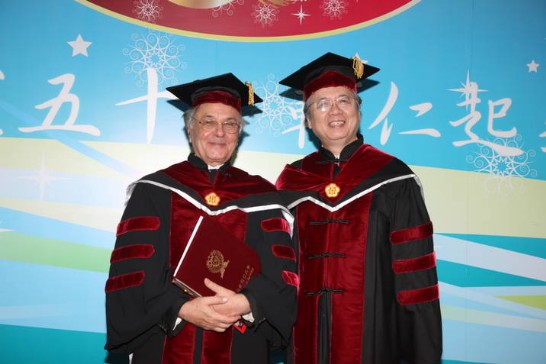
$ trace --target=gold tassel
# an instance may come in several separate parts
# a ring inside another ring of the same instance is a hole
[[[363,76],[364,72],[364,64],[358,56],[359,55],[354,55],[356,56],[352,57],[353,63],[353,69],[354,73],[358,78],[359,79]]]
[[[248,105],[254,105],[255,101],[254,100],[254,92],[253,87],[251,83],[252,82],[245,82],[245,84],[248,88]]]

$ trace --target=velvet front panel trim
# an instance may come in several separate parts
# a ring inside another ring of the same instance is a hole
[[[299,275],[301,280],[299,294],[298,315],[294,331],[295,343],[294,358],[297,363],[317,363],[320,346],[319,342],[320,320],[327,312],[320,312],[319,300],[330,300],[331,313],[330,314],[331,328],[328,334],[331,344],[325,343],[329,348],[330,363],[360,363],[362,352],[364,312],[364,293],[366,282],[364,266],[367,246],[369,211],[372,200],[372,194],[368,194],[352,203],[350,207],[332,213],[312,203],[304,203],[297,208],[298,231],[303,232],[299,235],[300,261]],[[347,225],[339,222],[348,221]],[[325,221],[329,223],[312,223]]]
[[[201,212],[195,209],[191,203],[176,194],[172,194],[171,199],[170,259],[172,272],[176,267],[193,229]],[[190,343],[196,340],[195,336],[198,331],[193,324],[187,323],[180,333],[166,341],[163,354],[164,358],[170,358],[163,363],[194,363],[193,355],[194,349]],[[200,363],[206,364],[229,363],[231,354],[231,337],[232,333],[231,329],[223,333],[204,331],[203,336],[203,350],[201,354]],[[216,219],[241,241],[245,241],[248,215],[239,210],[235,210],[231,212],[208,218]]]

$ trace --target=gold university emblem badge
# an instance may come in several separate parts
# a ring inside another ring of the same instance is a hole
[[[208,206],[218,206],[220,202],[220,198],[215,192],[211,192],[205,196],[205,200]]]
[[[215,274],[220,273],[222,279],[230,260],[225,261],[222,253],[218,250],[212,250],[209,254],[207,260],[207,267],[210,272]]]
[[[338,196],[340,191],[340,188],[337,184],[333,183],[329,183],[324,189],[326,196],[330,198],[334,198]]]

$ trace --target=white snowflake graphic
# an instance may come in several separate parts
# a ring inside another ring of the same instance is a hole
[[[154,22],[160,17],[163,7],[159,6],[158,0],[135,0],[133,3],[135,7],[133,10],[133,13],[136,14],[137,18],[148,22]]]
[[[256,87],[257,93],[261,95],[264,101],[259,106],[263,113],[256,115],[258,119],[255,124],[255,128],[256,132],[261,133],[268,132],[275,136],[279,136],[285,132],[288,127],[298,125],[302,122],[303,115],[302,111],[302,103],[295,100],[292,101],[279,95],[279,85],[275,80],[274,75],[268,75],[268,79],[265,84]]]
[[[536,156],[535,150],[530,150],[518,156],[505,156],[498,153],[494,150],[484,145],[479,145],[479,151],[475,156],[469,155],[466,160],[471,163],[477,168],[476,171],[483,173],[487,173],[490,177],[487,181],[488,185],[490,183],[489,189],[493,189],[499,192],[505,187],[512,190],[516,187],[515,185],[519,179],[506,177],[517,177],[521,178],[537,176],[537,170],[530,168],[531,159]],[[519,148],[523,147],[519,143],[521,136],[509,139],[501,138],[494,139],[495,144]]]
[[[218,17],[223,13],[225,12],[228,16],[232,16],[234,13],[235,5],[244,5],[244,0],[234,0],[226,4],[216,7],[212,9],[212,16],[214,17]]]
[[[347,1],[343,0],[324,0],[320,7],[324,10],[324,15],[328,16],[332,19],[336,18],[340,20],[343,14],[347,13]]]
[[[156,32],[150,31],[145,37],[138,34],[131,36],[134,43],[131,47],[123,50],[123,54],[130,58],[130,64],[126,68],[126,72],[136,74],[138,78],[138,84],[141,86],[146,84],[147,68],[153,68],[157,72],[159,84],[167,83],[172,84],[178,82],[174,74],[177,70],[186,68],[186,64],[180,60],[181,53],[185,48],[184,46],[176,45],[172,37]]]
[[[274,22],[278,20],[277,17],[280,11],[273,6],[267,3],[261,3],[253,6],[254,10],[252,13],[255,23],[260,23],[263,27],[267,26],[271,26]]]

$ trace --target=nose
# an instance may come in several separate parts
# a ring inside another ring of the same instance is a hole
[[[224,125],[222,123],[218,122],[215,124],[214,133],[218,136],[223,136],[225,133],[224,129]]]
[[[333,113],[342,112],[341,108],[338,105],[337,100],[332,100],[332,104],[329,110],[329,113]]]

